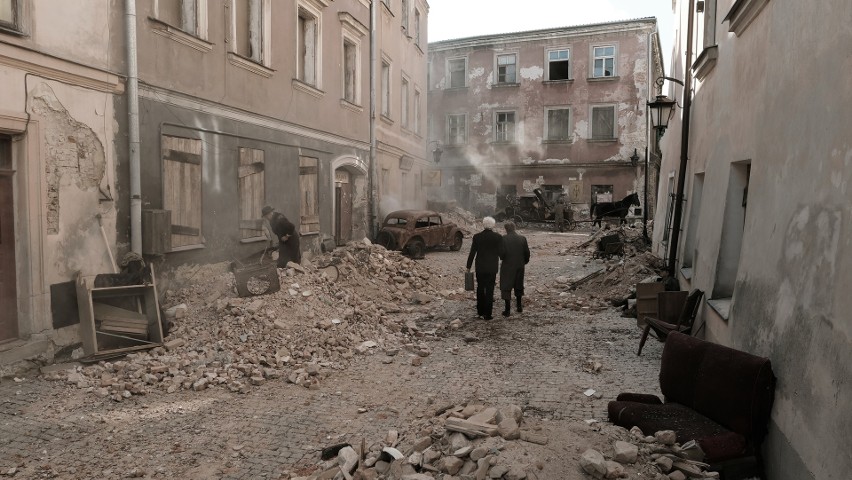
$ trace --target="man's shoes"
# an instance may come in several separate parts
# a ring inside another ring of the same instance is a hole
[[[522,301],[520,297],[516,297],[517,303],[517,311],[518,313],[522,313],[523,312],[523,308]]]
[[[484,320],[491,320],[494,318],[490,315],[488,315],[484,317]]]
[[[510,310],[504,310],[502,313],[503,316],[506,317],[510,316],[511,314]]]

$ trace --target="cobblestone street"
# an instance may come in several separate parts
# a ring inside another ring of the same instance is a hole
[[[319,459],[321,449],[344,441],[356,445],[380,441],[391,428],[405,433],[409,425],[432,416],[437,408],[449,404],[519,405],[524,411],[524,425],[549,437],[546,446],[521,441],[507,442],[500,455],[525,468],[532,478],[554,480],[587,479],[578,467],[578,458],[587,448],[610,449],[614,428],[606,423],[606,404],[622,391],[656,393],[661,343],[649,341],[641,357],[634,355],[641,335],[634,319],[622,318],[617,308],[574,310],[550,308],[548,287],[559,276],[580,277],[599,262],[569,255],[558,255],[555,251],[585,240],[588,235],[522,231],[529,238],[533,256],[527,271],[528,301],[523,314],[503,318],[496,304],[494,321],[477,320],[472,292],[448,295],[423,306],[423,313],[402,313],[416,321],[432,353],[415,367],[404,349],[392,358],[377,350],[373,355],[357,355],[345,370],[335,371],[317,389],[309,389],[278,379],[240,394],[214,388],[200,392],[182,391],[168,395],[156,392],[118,403],[61,382],[47,382],[32,374],[18,381],[5,378],[0,386],[0,472],[18,478],[172,478],[273,479],[303,476]],[[429,264],[444,289],[458,289],[470,243],[468,238],[460,252],[430,252],[422,262]],[[458,331],[441,327],[456,318],[463,322]],[[416,437],[402,437],[399,444],[410,445]],[[649,478],[629,469],[630,478]]]

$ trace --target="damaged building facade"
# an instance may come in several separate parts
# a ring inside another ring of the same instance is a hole
[[[811,3],[756,0],[708,0],[694,11],[693,60],[686,64],[688,14],[694,2],[680,0],[675,3],[679,21],[671,76],[683,80],[688,68],[695,76],[688,142],[688,162],[685,170],[683,214],[674,269],[683,290],[702,289],[706,298],[693,331],[711,341],[770,358],[777,382],[768,436],[762,452],[768,478],[775,480],[812,480],[848,478],[852,462],[847,446],[852,438],[852,416],[846,407],[852,402],[852,299],[847,291],[852,282],[852,146],[848,127],[852,122],[852,90],[849,85],[852,10],[846,0]],[[678,108],[661,142],[663,159],[654,233],[654,249],[666,258],[672,229],[669,211],[679,175],[683,110]],[[674,83],[665,93],[684,106],[684,88]]]
[[[74,280],[79,270],[85,275],[112,272],[114,263],[132,248],[132,187],[129,109],[129,55],[137,60],[142,253],[156,266],[160,286],[166,288],[186,265],[241,260],[265,248],[261,217],[262,206],[271,204],[297,226],[306,255],[325,247],[371,236],[371,227],[381,216],[382,195],[408,198],[409,206],[423,207],[422,172],[432,163],[426,159],[425,119],[427,2],[423,1],[376,2],[377,76],[376,89],[381,120],[376,119],[377,159],[374,182],[370,182],[371,2],[364,0],[191,0],[128,2],[49,2],[45,0],[0,0],[0,312],[0,366],[36,357],[79,342]],[[135,17],[135,55],[128,52],[126,19]]]
[[[506,205],[509,198],[530,193],[540,187],[551,201],[564,193],[576,211],[587,211],[592,203],[620,200],[635,191],[644,194],[644,159],[648,136],[646,103],[653,93],[653,80],[663,74],[655,18],[467,38],[429,44],[429,148],[440,151],[441,197],[455,199],[463,206],[479,214],[490,214]]]
[[[120,116],[124,82],[111,62],[109,30],[121,31],[121,15],[111,15],[107,2],[48,2],[0,0],[0,368],[25,358],[40,357],[50,361],[59,346],[79,342],[73,320],[53,312],[76,309],[76,302],[70,305],[65,300],[73,300],[76,271],[112,272],[109,250],[115,251],[118,206],[117,168],[127,150],[115,120]],[[67,23],[68,18],[76,18],[74,29],[56,28]]]

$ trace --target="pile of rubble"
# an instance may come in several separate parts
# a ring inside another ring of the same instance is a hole
[[[419,333],[415,323],[391,314],[413,311],[412,305],[438,301],[437,292],[430,282],[433,275],[426,267],[401,255],[365,241],[351,243],[304,265],[279,271],[282,288],[278,292],[258,297],[240,298],[236,296],[233,276],[224,265],[203,267],[195,273],[196,285],[165,295],[171,329],[162,346],[146,352],[129,354],[125,358],[46,374],[47,379],[62,380],[118,401],[155,390],[171,393],[182,390],[204,390],[215,386],[241,393],[270,379],[281,379],[313,389],[335,369],[342,369],[353,356],[379,348],[391,353],[403,347],[416,351],[429,351],[416,342]],[[340,275],[334,281],[325,273],[333,264]]]
[[[633,427],[628,434],[630,441],[618,440],[614,442],[611,455],[605,456],[602,452],[592,449],[586,450],[579,459],[581,469],[595,478],[602,479],[628,478],[624,464],[633,464],[642,476],[656,480],[680,480],[693,479],[716,480],[720,477],[719,473],[705,470],[710,466],[701,462],[705,454],[693,440],[683,445],[677,444],[675,431],[666,430],[657,432],[652,436],[647,436],[637,427]]]
[[[482,230],[481,218],[477,218],[474,214],[459,207],[454,207],[448,212],[443,214],[445,221],[452,222],[456,224],[464,233],[467,236]]]
[[[431,480],[439,478],[446,480],[473,479],[477,480],[494,479],[515,480],[536,479],[535,466],[510,464],[500,455],[508,442],[518,440],[544,445],[549,441],[546,436],[523,428],[523,411],[516,405],[500,408],[470,404],[448,406],[438,409],[433,417],[416,426],[417,433],[404,439],[397,430],[389,431],[383,440],[369,445],[363,439],[359,445],[343,444],[328,448],[323,453],[323,461],[309,469],[313,473],[308,476],[290,477],[295,480],[346,479],[371,480],[379,478],[406,480]]]

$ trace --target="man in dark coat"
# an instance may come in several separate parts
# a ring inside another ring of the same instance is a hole
[[[467,271],[470,271],[475,259],[477,311],[478,316],[488,320],[492,320],[493,300],[494,289],[496,282],[496,278],[499,268],[499,259],[503,253],[503,242],[501,234],[492,231],[496,223],[492,217],[484,217],[483,222],[484,230],[474,235],[472,239],[471,249],[467,261]]]
[[[262,210],[262,217],[267,220],[273,233],[279,240],[278,244],[279,256],[277,262],[278,268],[285,268],[288,262],[301,263],[301,256],[299,235],[294,224],[287,219],[283,214],[276,212],[272,206],[265,206]]]
[[[507,221],[504,225],[507,234],[503,237],[504,249],[500,271],[500,283],[501,297],[505,302],[505,308],[502,316],[509,316],[511,311],[510,305],[512,291],[514,290],[516,299],[517,313],[523,313],[522,298],[524,291],[524,275],[525,265],[529,262],[530,254],[527,240],[524,236],[517,234],[515,224]]]

